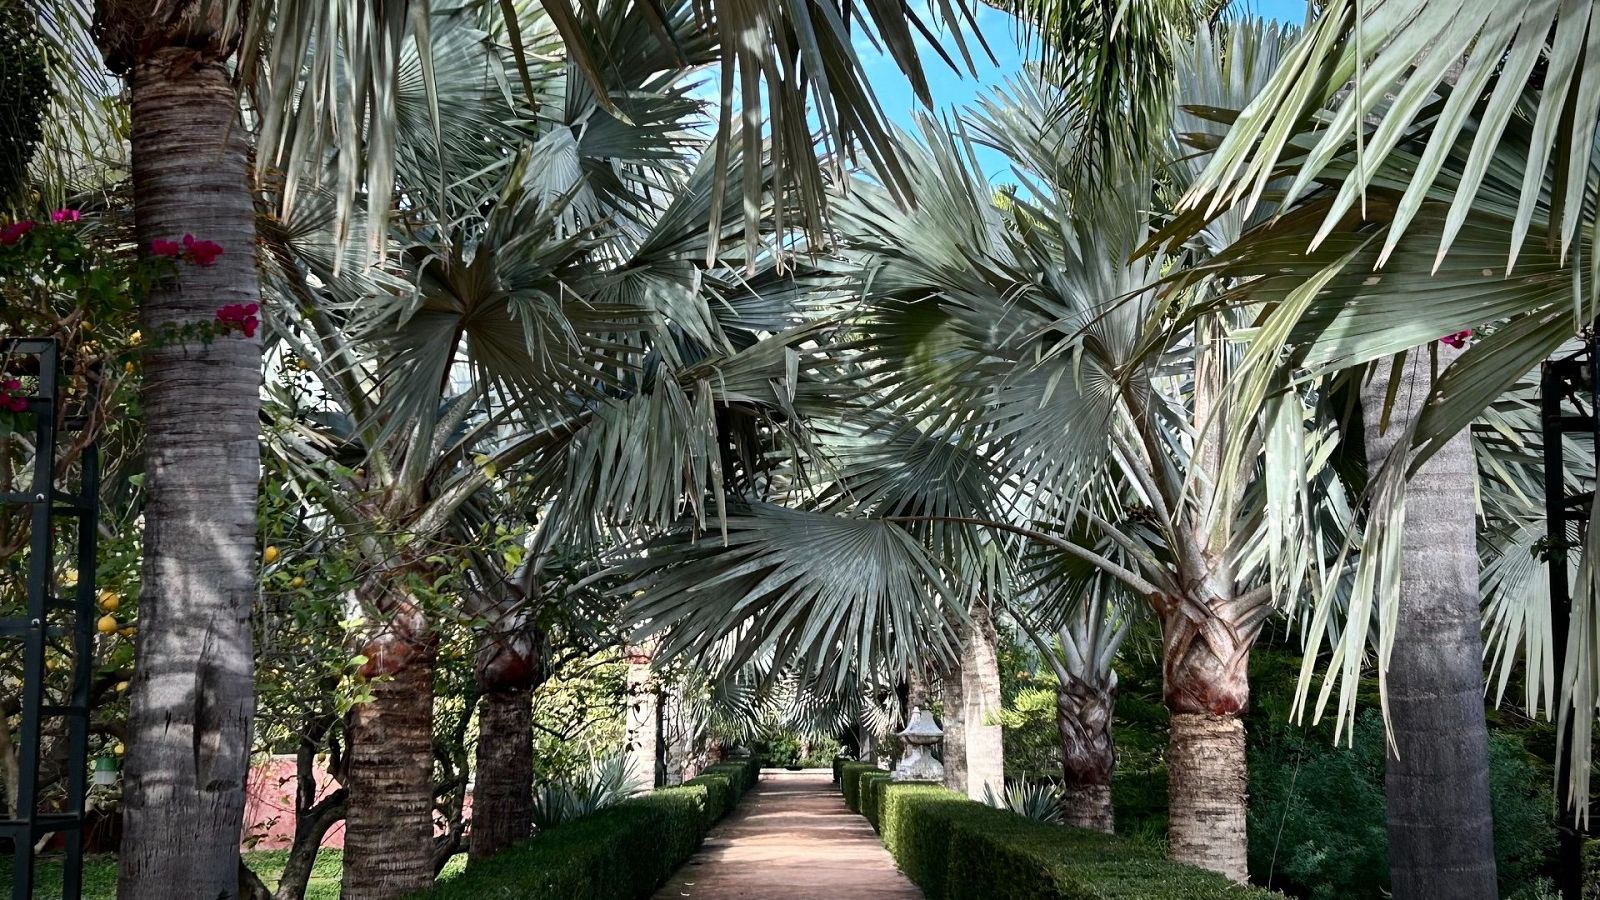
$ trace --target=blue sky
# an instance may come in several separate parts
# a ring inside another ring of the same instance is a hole
[[[1018,46],[1011,19],[1007,14],[981,5],[977,15],[979,27],[996,59],[993,64],[969,38],[977,73],[976,79],[964,70],[958,72],[951,69],[919,37],[918,42],[936,111],[943,113],[966,106],[1019,71],[1025,58]],[[899,126],[910,128],[915,112],[922,108],[912,91],[909,83],[886,55],[873,49],[869,41],[861,37],[857,42],[857,51],[886,115]],[[1305,21],[1307,3],[1303,0],[1244,0],[1236,5],[1237,12],[1276,19],[1298,25]],[[1005,180],[1007,167],[997,153],[977,147],[978,161],[990,179]],[[953,41],[944,41],[950,56],[959,62],[960,58]]]

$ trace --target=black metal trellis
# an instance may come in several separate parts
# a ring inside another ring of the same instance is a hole
[[[92,442],[83,448],[79,461],[77,494],[56,483],[57,445],[63,435],[86,428],[84,420],[64,415],[59,347],[53,339],[15,339],[0,342],[7,376],[25,373],[36,377],[36,390],[27,399],[27,412],[33,416],[34,459],[28,489],[0,494],[0,504],[28,506],[30,513],[30,548],[25,615],[0,619],[0,639],[21,642],[23,658],[19,782],[16,786],[17,804],[9,819],[0,819],[0,837],[12,840],[12,898],[19,900],[33,896],[35,876],[35,844],[51,832],[64,835],[63,898],[69,900],[81,898],[91,679],[96,611],[95,572],[99,477],[97,448]],[[60,810],[41,811],[40,782],[41,745],[47,721],[64,719],[66,727],[66,800]],[[77,581],[70,597],[57,597],[53,587],[55,523],[69,519],[75,528]],[[54,640],[70,648],[69,668],[71,683],[67,704],[49,703],[45,692],[46,650]]]
[[[1545,495],[1547,519],[1546,551],[1549,567],[1555,696],[1549,699],[1549,707],[1558,723],[1563,720],[1553,712],[1562,709],[1567,700],[1560,684],[1567,656],[1567,641],[1571,615],[1571,592],[1568,576],[1569,549],[1582,544],[1595,491],[1569,492],[1564,479],[1568,436],[1587,437],[1591,443],[1586,452],[1600,454],[1600,342],[1593,327],[1586,334],[1583,348],[1566,356],[1549,360],[1542,365],[1540,395],[1543,434]],[[1566,750],[1571,744],[1571,717],[1558,726],[1560,750],[1554,759],[1558,808],[1558,843],[1555,870],[1557,887],[1564,900],[1581,900],[1584,874],[1583,837],[1566,805],[1572,778]]]

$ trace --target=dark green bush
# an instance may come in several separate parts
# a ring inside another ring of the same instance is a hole
[[[882,770],[874,770],[861,773],[858,780],[860,811],[868,820],[875,830],[881,830],[880,825],[881,806],[884,787],[890,784],[890,773]]]
[[[734,806],[736,789],[733,775],[725,772],[707,772],[684,782],[684,786],[700,786],[706,790],[705,815],[707,826],[719,820]]]
[[[840,785],[847,807],[854,812],[861,812],[859,793],[859,778],[864,773],[879,771],[877,767],[870,763],[846,761],[841,767]]]
[[[1329,734],[1278,725],[1261,726],[1250,742],[1250,869],[1253,880],[1311,900],[1377,900],[1389,894],[1384,767],[1384,735],[1380,712],[1371,709],[1358,715],[1351,746],[1334,746]],[[1501,896],[1513,896],[1532,884],[1554,845],[1549,776],[1515,739],[1503,733],[1490,733],[1490,779],[1497,869]]]
[[[1234,885],[1219,875],[1165,860],[1149,848],[1099,833],[1036,822],[971,800],[938,786],[899,784],[868,776],[863,794],[877,811],[884,841],[902,870],[932,900],[1205,900],[1272,896],[1266,891]]]
[[[631,900],[648,897],[693,854],[717,819],[729,810],[760,773],[752,760],[736,760],[709,767],[705,773],[681,786],[655,790],[558,827],[487,860],[474,862],[463,872],[415,896],[429,900]]]

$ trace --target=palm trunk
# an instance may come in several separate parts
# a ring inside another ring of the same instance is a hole
[[[220,244],[226,252],[210,266],[180,264],[175,275],[156,285],[141,308],[141,330],[147,336],[143,401],[146,463],[142,585],[136,671],[132,683],[119,896],[127,900],[176,897],[231,898],[238,890],[244,796],[254,705],[250,608],[256,592],[256,501],[259,472],[258,424],[261,353],[259,339],[230,333],[208,343],[162,338],[172,327],[212,321],[219,306],[259,302],[247,143],[225,61],[229,51],[211,45],[206,22],[190,21],[182,38],[156,31],[179,19],[174,11],[152,23],[150,4],[103,0],[97,13],[107,65],[130,76],[132,175],[137,239],[142,248],[189,233]]]
[[[532,630],[510,634],[486,629],[481,638],[476,669],[479,684],[484,693],[480,710],[469,850],[471,861],[483,860],[529,837],[533,829],[532,800],[533,760],[532,729],[532,692],[544,680],[539,640]]]
[[[1115,689],[1099,690],[1074,677],[1058,687],[1056,717],[1062,744],[1064,779],[1064,812],[1068,824],[1107,833],[1113,832],[1114,818],[1111,796],[1111,783],[1115,762],[1115,751],[1112,733],[1112,714],[1115,702]]]
[[[1242,629],[1230,623],[1225,615],[1232,605],[1219,601],[1205,606],[1192,600],[1177,600],[1163,611],[1164,701],[1170,715],[1167,763],[1169,782],[1169,858],[1215,871],[1241,883],[1247,879],[1247,787],[1245,731],[1241,716],[1248,703],[1247,665],[1256,628]]]
[[[366,642],[362,650],[368,661],[361,672],[370,679],[371,699],[352,708],[347,728],[351,745],[347,779],[349,794],[342,879],[342,900],[385,900],[429,887],[434,881],[433,679],[438,644],[415,600],[397,590],[367,604],[368,609],[390,610],[385,632]],[[407,577],[402,569],[386,574],[395,580]]]
[[[1446,443],[1409,481],[1401,573],[1401,598],[1387,677],[1391,748],[1386,761],[1389,849],[1393,895],[1401,900],[1487,900],[1498,896],[1488,778],[1488,744],[1483,697],[1475,494],[1475,459],[1466,430]],[[1422,409],[1432,389],[1431,365],[1425,354],[1413,352],[1401,375],[1387,432],[1379,433],[1383,403],[1390,389],[1390,367],[1381,364],[1362,396],[1369,469],[1374,470]],[[1440,366],[1446,365],[1457,353],[1440,344]]]
[[[945,774],[944,784],[949,789],[963,793],[967,792],[967,755],[965,721],[965,702],[962,689],[962,670],[958,664],[943,675],[941,687],[945,716],[942,724],[943,736],[943,762]]]
[[[524,687],[485,694],[480,711],[469,850],[471,860],[485,859],[529,837],[532,831],[532,714],[531,691]]]
[[[965,738],[967,795],[975,800],[983,800],[990,794],[1001,797],[1005,789],[1003,731],[998,719],[1002,707],[995,632],[987,610],[980,607],[972,610],[972,621],[965,629],[962,640],[961,679],[963,733]]]

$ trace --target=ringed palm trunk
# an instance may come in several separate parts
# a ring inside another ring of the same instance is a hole
[[[1062,746],[1064,778],[1064,811],[1066,824],[1107,833],[1113,832],[1114,818],[1112,803],[1111,783],[1115,762],[1115,751],[1112,733],[1112,715],[1115,703],[1115,686],[1100,690],[1076,677],[1057,687],[1056,719]]]
[[[998,719],[1002,704],[995,631],[987,609],[979,607],[972,610],[972,621],[963,632],[961,664],[962,728],[964,738],[966,790],[968,797],[982,801],[989,795],[1002,796],[1005,789],[1003,731]]]
[[[480,708],[469,851],[471,861],[486,859],[531,836],[533,823],[532,806],[533,755],[532,731],[532,692],[544,680],[538,644],[531,634],[509,633],[487,629],[481,635],[476,670],[483,697]]]
[[[947,788],[964,794],[967,790],[967,753],[964,712],[965,704],[962,688],[962,670],[959,664],[945,672],[941,681],[941,688],[944,711],[943,732],[943,761],[945,776],[944,783]]]
[[[224,254],[208,267],[184,264],[154,287],[143,303],[146,502],[137,668],[132,679],[119,896],[126,899],[236,896],[247,767],[254,705],[250,608],[256,592],[256,501],[259,472],[258,424],[261,353],[259,339],[230,333],[208,343],[162,338],[170,328],[213,321],[219,306],[259,302],[247,142],[226,64],[232,50],[216,36],[222,12],[212,8],[209,23],[197,2],[155,18],[150,2],[101,0],[96,9],[97,33],[109,69],[127,75],[131,88],[131,144],[136,233],[141,248],[190,233],[223,246]]]
[[[438,641],[417,599],[402,587],[408,571],[401,569],[376,575],[363,586],[367,608],[384,612],[384,630],[367,641],[361,651],[367,658],[361,674],[370,681],[371,699],[352,708],[348,724],[350,751],[347,780],[349,793],[341,892],[342,900],[384,900],[427,888],[434,882],[433,845],[433,683]]]
[[[1401,598],[1387,678],[1391,746],[1386,758],[1389,851],[1393,895],[1401,900],[1487,900],[1498,896],[1488,778],[1488,739],[1484,714],[1475,495],[1475,462],[1468,432],[1462,430],[1413,475],[1408,486],[1401,572]],[[1362,393],[1369,469],[1375,469],[1421,410],[1432,390],[1432,365],[1425,353],[1413,352],[1399,375],[1388,430],[1379,433],[1383,403],[1391,388],[1391,367],[1384,364]],[[1440,366],[1454,359],[1458,352],[1439,344]]]
[[[1244,627],[1230,620],[1231,602],[1215,600],[1208,604],[1184,598],[1168,600],[1161,612],[1163,623],[1164,702],[1169,712],[1169,858],[1215,871],[1241,883],[1247,879],[1247,786],[1245,728],[1241,717],[1250,699],[1247,672],[1249,652],[1259,626]]]

